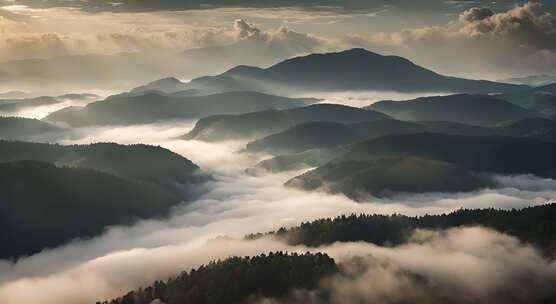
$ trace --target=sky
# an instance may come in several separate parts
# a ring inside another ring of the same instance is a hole
[[[372,1],[355,0],[349,1],[318,0],[304,1],[253,0],[155,1],[131,0],[108,1],[92,0],[0,0],[0,62],[37,58],[50,58],[82,54],[107,55],[131,52],[142,56],[155,57],[181,56],[180,60],[188,57],[181,52],[190,49],[219,47],[233,45],[243,53],[257,59],[246,64],[269,65],[290,57],[315,52],[335,51],[357,47],[363,47],[379,53],[399,55],[440,73],[471,78],[499,79],[540,74],[550,74],[556,72],[556,4],[552,1],[443,1],[439,0],[411,1],[394,0]],[[221,72],[241,61],[227,62],[205,69],[192,65],[179,65],[180,73],[164,66],[163,60],[142,59],[154,78],[166,73],[188,78]],[[0,75],[7,79],[15,73],[0,70]],[[226,57],[227,48],[214,57]],[[137,63],[125,61],[129,66]]]

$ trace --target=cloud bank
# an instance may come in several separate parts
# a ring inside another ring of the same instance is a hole
[[[255,164],[259,159],[243,153],[235,153],[246,143],[240,142],[217,144],[175,139],[193,126],[193,121],[175,121],[148,125],[120,127],[98,127],[78,129],[55,140],[64,144],[100,141],[114,141],[126,144],[141,142],[160,145],[187,157],[215,176],[217,180],[207,185],[210,191],[194,203],[175,208],[172,216],[164,220],[146,220],[127,227],[111,227],[102,235],[89,240],[77,240],[64,246],[45,250],[38,254],[20,259],[16,262],[0,261],[0,298],[6,304],[45,303],[89,303],[121,295],[129,290],[143,286],[215,259],[235,255],[251,255],[274,250],[305,251],[304,247],[289,247],[283,243],[267,240],[256,242],[216,242],[211,240],[224,235],[240,239],[246,234],[273,230],[283,226],[289,227],[313,219],[353,213],[401,213],[412,215],[448,212],[464,206],[470,208],[492,207],[511,208],[545,203],[556,196],[556,184],[547,180],[540,186],[518,191],[515,186],[534,182],[528,176],[506,179],[502,188],[462,194],[433,194],[395,197],[387,200],[372,200],[364,204],[356,203],[342,196],[319,193],[307,193],[284,188],[282,184],[298,172],[253,177],[244,173],[244,169]],[[458,233],[416,235],[411,246],[396,248],[382,248],[365,244],[347,244],[315,249],[328,252],[340,262],[358,256],[365,258],[370,255],[379,262],[388,266],[383,272],[398,276],[397,272],[430,276],[433,282],[448,282],[465,291],[475,279],[469,271],[457,272],[464,265],[474,269],[482,269],[487,262],[475,264],[471,262],[498,260],[519,263],[521,255],[528,256],[534,265],[540,263],[541,267],[524,268],[532,276],[542,278],[547,276],[543,271],[554,267],[531,248],[522,245],[514,239],[491,231],[473,230]],[[359,280],[348,272],[348,276],[330,284],[346,284],[343,290],[349,290],[347,284],[358,284]],[[490,294],[499,286],[487,287],[485,293]],[[462,260],[467,264],[455,262],[461,256],[470,258]],[[377,273],[369,265],[369,275]],[[384,280],[377,278],[374,282],[382,282],[389,278],[385,275]],[[405,281],[409,284],[413,284],[409,276]],[[429,264],[441,262],[436,268]],[[504,270],[496,267],[485,269]],[[472,291],[480,295],[480,289]],[[502,271],[501,278],[508,273]],[[337,294],[338,300],[344,295]],[[371,260],[370,265],[378,263]]]

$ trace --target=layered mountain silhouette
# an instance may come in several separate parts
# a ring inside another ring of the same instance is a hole
[[[556,119],[556,83],[552,83],[544,86],[524,90],[513,93],[500,95],[499,97],[517,105],[537,112],[548,118]]]
[[[355,199],[359,199],[368,195],[380,196],[389,195],[394,192],[444,192],[465,191],[491,186],[490,181],[481,173],[514,174],[530,174],[553,179],[556,175],[556,162],[553,156],[556,151],[556,143],[552,143],[533,139],[498,136],[468,136],[425,133],[419,134],[395,134],[365,141],[352,146],[348,152],[342,154],[323,166],[290,180],[287,185],[309,190],[320,189],[343,193]]]
[[[165,93],[170,94],[182,91],[186,91],[188,88],[188,84],[174,77],[170,77],[157,80],[135,88],[130,91],[130,93],[135,93],[135,94],[143,92],[156,91],[164,92]]]
[[[397,119],[411,121],[446,121],[472,125],[491,126],[539,116],[538,114],[508,102],[491,96],[483,95],[455,94],[457,95],[423,97],[406,101],[379,101],[365,108],[387,114]]]
[[[501,82],[517,84],[523,84],[533,86],[542,86],[550,84],[556,82],[556,75],[529,75],[531,76],[519,77],[515,77],[509,78],[502,80],[500,80]]]
[[[482,127],[449,122],[407,122],[390,119],[351,124],[344,124],[324,122],[318,122],[307,124],[301,124],[279,133],[273,134],[247,144],[246,151],[255,152],[263,152],[278,155],[269,159],[262,161],[249,171],[254,173],[265,172],[279,172],[321,166],[345,152],[354,144],[360,141],[395,134],[413,134],[425,132],[457,135],[480,136],[490,136],[494,135],[531,138],[546,141],[556,141],[556,121],[540,118],[533,118],[502,125],[498,127]],[[338,132],[320,132],[319,125],[338,128],[348,135],[344,136]],[[309,142],[304,142],[306,134],[310,134]],[[308,129],[303,132],[296,132],[297,128]]]
[[[94,94],[84,93],[82,94],[72,93],[55,97],[49,96],[42,96],[30,98],[14,99],[0,99],[0,113],[16,113],[23,110],[35,108],[36,107],[52,105],[58,104],[70,100],[80,102],[92,101],[96,100],[100,98],[100,96]]]
[[[207,141],[213,141],[233,139],[251,139],[261,137],[283,131],[298,124],[302,123],[322,121],[344,123],[350,123],[370,121],[386,119],[391,119],[386,115],[373,111],[358,108],[335,104],[315,104],[309,106],[285,110],[262,111],[237,115],[231,115],[211,116],[199,120],[193,129],[184,137],[187,139],[195,139]]]
[[[93,125],[121,125],[150,123],[166,119],[191,118],[199,118],[212,115],[225,114],[237,114],[270,109],[284,109],[303,106],[316,102],[316,99],[304,98],[288,98],[253,92],[233,92],[204,96],[182,96],[178,93],[170,95],[157,91],[148,91],[144,93],[115,95],[104,100],[91,103],[84,107],[68,107],[53,113],[44,119],[48,121],[63,122],[75,127]]]
[[[166,191],[154,184],[123,178],[89,169],[62,167],[57,167],[50,163],[35,161],[19,161],[15,162],[0,163],[0,187],[3,191],[0,195],[0,228],[3,232],[0,236],[0,241],[10,246],[1,246],[0,259],[13,258],[33,254],[45,249],[58,246],[77,238],[87,238],[99,235],[108,225],[128,224],[137,219],[158,217],[166,215],[169,209],[180,202],[180,198]]]
[[[7,232],[0,237],[4,241],[9,241],[10,246],[0,249],[0,259],[36,253],[44,248],[58,246],[75,238],[91,237],[101,233],[107,225],[129,224],[136,219],[157,217],[167,215],[170,208],[182,202],[196,198],[203,190],[202,184],[211,178],[187,159],[164,148],[144,145],[121,145],[109,143],[64,146],[60,145],[7,141],[0,141],[0,184],[1,188],[0,227]]]
[[[124,178],[153,183],[161,186],[169,190],[176,191],[185,198],[190,197],[192,193],[187,193],[188,185],[206,181],[207,177],[194,163],[180,155],[160,147],[139,144],[133,145],[122,145],[111,143],[99,143],[87,145],[71,145],[67,146],[54,144],[37,143],[13,141],[0,141],[0,162],[6,162],[28,160],[40,161],[52,163],[62,166],[68,166],[92,169]]]
[[[296,92],[370,90],[377,91],[424,92],[455,92],[478,93],[501,93],[523,89],[528,86],[500,83],[481,80],[471,80],[441,75],[419,66],[404,58],[395,56],[385,56],[362,49],[350,49],[342,52],[310,55],[286,60],[265,69],[246,66],[239,66],[217,76],[203,77],[192,80],[190,86],[204,91],[219,92],[248,89],[269,92]]]
[[[34,119],[30,119],[17,117],[4,117],[0,116],[0,139],[6,139],[19,140],[35,136],[46,133],[55,132],[59,132],[63,130],[59,127],[55,125],[49,123]]]
[[[352,123],[341,123],[334,121],[318,121],[302,122],[280,132],[279,126],[267,130],[276,132],[247,143],[246,152],[261,152],[279,155],[294,154],[314,149],[329,149],[352,144],[358,141],[394,134],[412,134],[425,132],[460,135],[470,135],[481,136],[498,135],[533,138],[548,141],[555,141],[554,134],[556,130],[556,121],[540,118],[532,118],[492,127],[468,125],[454,122],[438,121],[413,122],[390,119],[381,119]],[[242,116],[232,116],[231,120],[226,121],[224,117],[210,117],[201,121],[190,133],[190,138],[208,139],[227,138],[235,138],[248,139],[253,138],[251,130],[259,130],[256,126],[265,126],[264,122],[258,123],[248,119],[258,113],[252,113]],[[318,108],[317,104],[308,108]],[[242,126],[242,128],[235,129],[234,126]],[[239,123],[236,119],[242,119]],[[227,134],[226,130],[232,134]]]

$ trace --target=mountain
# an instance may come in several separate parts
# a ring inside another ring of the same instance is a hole
[[[36,107],[40,106],[51,105],[63,102],[63,100],[54,97],[46,96],[37,97],[28,99],[4,100],[0,100],[0,112],[9,113],[16,112],[24,109]]]
[[[320,166],[338,156],[351,146],[359,141],[395,134],[413,134],[425,132],[457,135],[480,136],[488,136],[499,135],[517,137],[525,137],[547,141],[556,141],[556,121],[540,118],[531,118],[495,127],[485,127],[468,125],[451,122],[438,121],[426,122],[408,122],[391,119],[385,119],[358,123],[344,124],[325,122],[319,122],[300,124],[283,131],[251,142],[247,144],[246,151],[251,152],[263,152],[278,155],[269,159],[262,161],[249,171],[252,172],[278,172]]]
[[[205,96],[183,97],[150,91],[143,94],[135,95],[121,95],[109,97],[105,100],[91,103],[84,107],[69,107],[53,113],[45,118],[45,121],[64,122],[72,126],[105,125],[122,125],[150,123],[166,119],[189,118],[199,118],[212,115],[225,114],[236,114],[273,109],[283,109],[303,106],[316,101],[312,99],[295,98],[288,98],[253,92],[232,92]]]
[[[339,272],[338,267],[333,259],[322,253],[308,253],[303,254],[278,252],[271,252],[252,257],[231,257],[221,261],[214,261],[188,272],[183,272],[177,277],[164,282],[157,281],[151,286],[130,292],[122,297],[110,301],[98,302],[98,304],[147,304],[164,303],[169,304],[192,303],[211,303],[215,304],[234,303],[256,303],[252,300],[260,297],[265,299],[274,297],[278,298],[287,296],[289,292],[294,291],[310,290],[317,287],[321,280]]]
[[[473,80],[444,76],[419,66],[402,57],[392,56],[385,56],[362,49],[352,49],[335,53],[315,54],[286,60],[264,69],[244,67],[240,69],[234,69],[218,76],[196,78],[190,82],[191,88],[196,88],[204,91],[219,92],[252,89],[271,93],[286,92],[345,91],[362,90],[412,92],[442,92],[491,93],[499,93],[513,91],[528,88],[527,86],[508,84],[481,80]]]
[[[32,160],[53,163],[60,166],[68,166],[92,169],[123,178],[156,184],[179,195],[184,199],[190,199],[196,195],[192,188],[196,185],[207,180],[207,176],[201,172],[198,166],[186,158],[161,147],[138,144],[132,145],[122,145],[111,143],[99,143],[87,145],[72,145],[68,146],[49,144],[22,142],[0,141],[0,162],[7,162],[27,160]]]
[[[552,83],[544,86],[524,90],[512,93],[504,94],[497,96],[499,97],[520,106],[537,112],[545,116],[555,119],[556,117],[556,83]]]
[[[261,161],[252,168],[246,169],[246,172],[251,175],[257,175],[270,172],[273,173],[277,173],[287,171],[306,169],[323,165],[347,151],[347,148],[343,147],[336,147],[338,148],[326,149],[314,149],[308,150],[298,153],[280,155]]]
[[[556,82],[556,75],[533,75],[529,76],[523,77],[508,78],[500,81],[502,82],[516,84],[520,84],[532,86],[542,86],[550,84]]]
[[[74,93],[66,94],[55,97],[47,96],[41,96],[32,98],[14,99],[0,99],[0,112],[5,113],[16,114],[20,111],[37,107],[53,105],[60,104],[64,102],[70,101],[76,104],[81,104],[94,101],[100,99],[100,95],[85,93],[80,94]]]
[[[385,196],[395,192],[444,192],[467,191],[493,185],[484,175],[475,173],[518,174],[530,174],[550,178],[556,177],[556,161],[553,156],[556,151],[556,143],[552,143],[533,139],[496,136],[468,136],[425,133],[418,134],[395,134],[369,140],[353,145],[349,151],[340,155],[324,165],[288,181],[286,185],[308,190],[324,189],[334,192],[340,192],[355,199],[364,199],[366,195]]]
[[[523,138],[499,136],[468,136],[426,133],[418,134],[402,134],[390,135],[366,141],[356,145],[337,161],[352,160],[366,160],[384,157],[394,157],[411,156],[449,162],[463,166],[467,169],[502,174],[533,174],[543,177],[552,178],[556,177],[556,159],[552,156],[556,149],[556,143],[543,141],[527,138]]]
[[[231,139],[250,139],[263,137],[272,134],[283,131],[298,124],[303,123],[321,121],[343,123],[371,121],[385,119],[390,119],[387,115],[373,111],[352,107],[335,104],[315,104],[309,106],[279,111],[262,111],[238,115],[227,115],[207,117],[199,120],[194,127],[185,137],[187,139],[195,139],[207,141],[215,141]]]
[[[349,144],[357,140],[358,136],[354,131],[347,126],[343,124],[332,122],[312,122],[296,125],[283,132],[271,135],[261,139],[256,140],[247,144],[246,151],[253,153],[261,152],[270,153],[277,155],[303,152],[303,151],[320,148],[331,148]]]
[[[154,91],[158,91],[170,94],[175,93],[181,91],[187,90],[188,86],[187,83],[185,83],[176,78],[172,77],[167,77],[169,78],[165,78],[151,82],[145,85],[137,87],[131,90],[130,93],[136,93],[134,94],[145,92]]]
[[[57,167],[49,163],[33,161],[19,161],[15,162],[0,163],[0,186],[1,190],[0,219],[0,243],[9,245],[0,248],[0,259],[13,258],[36,253],[46,248],[58,246],[77,238],[88,238],[99,234],[109,225],[127,224],[139,218],[152,218],[166,215],[169,209],[180,202],[180,198],[153,184],[126,179],[89,169],[63,167]]]
[[[247,144],[246,152],[263,152],[276,155],[293,154],[314,149],[328,149],[351,144],[367,139],[377,138],[382,136],[396,134],[413,134],[426,132],[446,134],[478,136],[503,135],[517,137],[526,137],[550,141],[555,141],[554,135],[556,131],[556,121],[540,118],[530,118],[495,127],[483,127],[443,121],[421,122],[410,122],[391,119],[386,119],[346,124],[322,121],[299,124],[285,130],[253,141]]]
[[[329,149],[351,144],[366,139],[378,137],[391,134],[408,134],[429,131],[434,129],[424,124],[400,121],[392,119],[381,119],[377,120],[346,124],[324,121],[320,121],[298,124],[282,132],[270,135],[266,137],[248,143],[246,147],[246,152],[264,152],[276,155],[293,154],[314,149]]]
[[[538,139],[548,141],[556,141],[556,121],[554,120],[542,118],[531,118],[518,121],[501,126],[499,134],[503,135],[519,137],[526,137]]]
[[[295,187],[309,191],[323,189],[331,193],[341,193],[355,200],[363,200],[369,196],[380,197],[389,196],[396,193],[456,192],[470,191],[490,186],[491,184],[486,178],[476,175],[462,167],[458,165],[446,162],[415,157],[386,157],[375,160],[361,161],[347,161],[337,162],[333,161],[288,181],[285,186]]]
[[[33,136],[46,133],[53,132],[57,132],[62,131],[62,129],[52,124],[47,123],[39,120],[15,117],[4,117],[0,116],[0,139],[6,139],[19,140],[27,138]]]
[[[374,110],[391,116],[399,120],[416,121],[446,121],[472,125],[487,126],[492,126],[528,118],[537,117],[538,114],[505,101],[491,96],[483,95],[456,94],[456,95],[424,97],[406,101],[380,101],[365,108],[367,109]]]

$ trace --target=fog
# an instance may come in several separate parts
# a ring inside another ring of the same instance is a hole
[[[305,292],[297,291],[286,301],[277,301],[266,299],[258,299],[252,302],[265,303],[395,303],[522,303],[539,301],[555,294],[553,287],[556,282],[556,263],[542,257],[535,249],[520,243],[514,238],[480,227],[456,228],[442,232],[417,230],[408,244],[393,248],[389,248],[360,244],[336,244],[322,249],[341,262],[342,273],[324,281],[317,291]]]
[[[183,120],[135,126],[78,128],[60,135],[56,138],[43,138],[42,141],[54,141],[65,144],[113,141],[124,144],[143,143],[163,146],[190,159],[206,171],[214,175],[215,179],[203,186],[209,191],[196,201],[176,207],[169,218],[162,220],[144,220],[128,227],[111,227],[98,237],[87,240],[77,240],[59,248],[47,249],[38,254],[20,259],[16,262],[0,261],[0,298],[8,300],[2,303],[88,303],[120,295],[128,290],[151,283],[154,279],[163,279],[216,258],[222,258],[232,255],[251,255],[266,251],[286,249],[304,251],[306,248],[288,248],[285,244],[269,241],[258,243],[235,241],[231,243],[209,241],[219,236],[228,236],[240,239],[246,234],[273,230],[283,226],[288,227],[313,219],[353,213],[400,213],[411,215],[450,212],[461,207],[474,208],[490,207],[509,208],[543,204],[556,196],[556,182],[528,176],[498,177],[500,187],[469,193],[441,194],[400,195],[386,199],[372,199],[364,203],[356,203],[341,195],[331,195],[319,192],[309,193],[282,187],[283,183],[302,172],[290,172],[253,177],[245,173],[245,169],[254,165],[264,157],[236,152],[245,146],[245,142],[208,143],[197,141],[186,141],[178,138],[193,127],[195,121]],[[409,248],[389,249],[360,244],[356,245],[339,245],[324,249],[336,257],[348,252],[350,256],[355,254],[351,246],[364,248],[375,255],[389,253],[400,261],[404,255],[410,257]],[[421,253],[417,252],[412,259],[417,262]],[[489,231],[486,235],[499,235]],[[541,258],[531,253],[536,260]]]
[[[102,98],[99,96],[97,97],[92,97],[84,99],[58,98],[59,102],[44,105],[23,107],[12,111],[0,111],[0,116],[12,116],[38,119],[42,119],[54,112],[70,106],[83,106]],[[16,104],[21,101],[27,102],[23,100],[14,100],[9,102]]]
[[[333,103],[356,107],[363,107],[371,105],[377,101],[390,100],[400,101],[407,100],[411,100],[420,97],[449,95],[455,93],[445,92],[431,92],[409,93],[390,91],[348,91],[344,92],[312,92],[298,96],[301,97],[312,97],[322,99],[322,102],[329,103]]]

